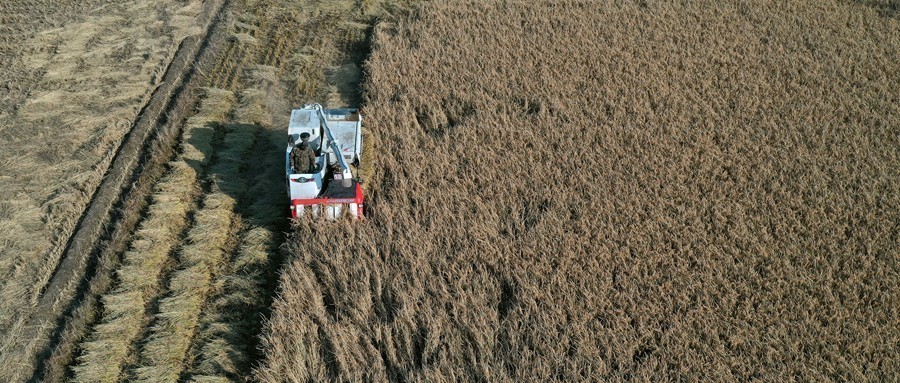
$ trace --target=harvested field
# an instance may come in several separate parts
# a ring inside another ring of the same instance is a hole
[[[161,82],[184,37],[202,32],[206,8],[199,2],[150,3],[143,0],[117,4],[95,1],[75,2],[23,1],[3,3],[0,12],[12,22],[4,25],[2,53],[5,69],[0,80],[4,89],[0,119],[3,137],[0,152],[3,161],[0,196],[8,214],[0,218],[0,271],[4,276],[0,296],[0,381],[17,381],[31,375],[35,356],[54,333],[61,312],[78,309],[68,304],[83,283],[84,269],[92,267],[79,257],[66,257],[67,252],[86,253],[90,250],[71,246],[78,231],[97,238],[109,208],[102,216],[88,217],[89,202],[100,213],[99,198],[111,209],[118,191],[100,191],[99,184],[110,182],[110,175],[120,171],[122,181],[133,168],[120,165],[138,163],[134,158],[121,159],[130,141],[135,158],[153,129],[135,129],[140,111],[150,114],[148,104],[160,88],[172,89]],[[90,222],[89,234],[77,226]]]
[[[0,224],[0,271],[3,282],[0,292],[0,338],[5,338],[17,315],[31,306],[52,274],[68,237],[136,115],[146,101],[176,49],[179,40],[191,32],[193,18],[199,10],[199,5],[173,1],[156,5],[146,1],[111,7],[103,16],[91,15],[88,10],[101,5],[99,1],[87,2],[82,6],[55,4],[46,1],[4,2],[0,10],[8,19],[41,20],[41,15],[54,6],[71,13],[50,13],[44,30],[25,22],[9,26],[8,44],[22,49],[3,48],[5,69],[0,80],[6,90],[0,114],[0,142],[0,182],[4,211]]]
[[[164,274],[172,268],[171,255],[179,244],[177,240],[188,227],[190,214],[197,210],[198,183],[205,173],[213,152],[211,145],[217,127],[228,117],[235,97],[229,92],[208,90],[198,112],[187,121],[184,134],[186,141],[179,159],[170,165],[168,174],[158,183],[146,218],[135,233],[131,248],[123,256],[122,266],[118,270],[118,286],[103,297],[104,307],[103,319],[96,327],[89,341],[82,346],[84,350],[75,371],[75,381],[86,382],[117,382],[123,366],[128,362],[132,346],[147,324],[146,307],[151,307],[162,291],[160,274]]]
[[[276,272],[282,258],[278,250],[289,227],[284,199],[283,156],[284,129],[292,104],[324,99],[342,105],[358,101],[359,64],[373,17],[365,11],[379,11],[380,7],[358,2],[319,4],[312,2],[248,1],[211,1],[186,4],[198,9],[197,23],[209,26],[179,43],[178,53],[162,63],[139,114],[126,122],[107,155],[105,168],[98,168],[80,206],[68,206],[73,214],[69,232],[60,232],[53,255],[55,264],[45,264],[33,293],[31,308],[3,301],[18,312],[3,312],[13,324],[0,354],[0,381],[104,382],[137,381],[246,381],[260,355],[256,346],[262,318],[267,313],[277,281]],[[127,3],[89,10],[102,18],[111,17],[103,9],[122,11],[139,4]],[[54,99],[46,107],[82,113],[82,107]],[[28,286],[38,277],[24,274],[10,288]],[[89,23],[73,27],[72,34],[89,33]],[[4,110],[12,120],[20,117],[19,107]],[[105,89],[116,90],[119,84],[109,83]],[[75,45],[67,35],[59,41]],[[16,263],[16,259],[1,258],[0,262]],[[38,237],[24,237],[44,244]],[[26,94],[22,103],[33,102]]]
[[[289,243],[290,255],[263,339],[265,360],[255,376],[262,382],[345,381],[894,381],[898,373],[900,257],[900,24],[880,7],[845,1],[624,2],[551,0],[426,2],[398,19],[385,19],[376,30],[365,86],[369,127],[377,148],[366,223],[298,222]]]

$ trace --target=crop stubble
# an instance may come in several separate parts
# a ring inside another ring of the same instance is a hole
[[[155,127],[132,129],[126,141],[122,140],[138,110],[150,100],[158,100],[155,88],[182,38],[197,31],[194,21],[202,11],[199,2],[154,4],[139,1],[125,4],[92,1],[70,2],[24,1],[5,4],[4,15],[22,17],[3,29],[14,32],[3,36],[5,43],[15,43],[16,51],[4,53],[4,87],[16,91],[4,94],[2,111],[4,142],[3,203],[11,209],[4,226],[0,261],[15,266],[4,279],[0,329],[3,335],[0,351],[0,378],[10,381],[25,379],[32,373],[34,358],[49,338],[71,333],[72,328],[57,320],[61,310],[73,310],[78,313],[81,307],[69,306],[82,287],[83,270],[93,263],[81,255],[94,250],[74,248],[77,257],[71,256],[66,244],[74,233],[86,232],[96,240],[99,226],[92,225],[86,230],[74,229],[93,195],[92,209],[99,212],[120,193],[97,186],[119,176],[103,178],[119,169],[128,173],[135,161],[116,154],[126,152],[141,158],[141,148],[128,143],[149,142]],[[29,209],[27,204],[39,202],[49,190],[55,195],[43,202],[44,211]],[[29,214],[42,214],[43,226],[20,226],[30,221]],[[121,201],[123,210],[135,201]],[[81,223],[98,223],[86,217]],[[173,88],[165,83],[160,88]]]
[[[286,223],[281,176],[283,169],[283,131],[290,109],[284,99],[317,98],[295,90],[309,88],[320,94],[333,92],[324,66],[300,79],[284,75],[297,71],[297,64],[284,56],[307,44],[307,49],[324,48],[307,57],[322,64],[341,59],[331,39],[311,33],[305,40],[294,39],[299,33],[294,26],[309,30],[308,25],[343,10],[352,10],[356,5],[348,2],[310,19],[296,11],[309,5],[274,1],[245,1],[234,4],[235,13],[230,35],[217,63],[204,72],[209,81],[207,95],[238,94],[239,104],[226,118],[218,113],[212,118],[207,110],[220,110],[219,95],[212,100],[213,108],[203,102],[197,115],[188,120],[181,156],[191,163],[191,153],[215,153],[204,186],[199,210],[184,205],[154,204],[150,209],[166,216],[182,217],[171,222],[154,222],[151,214],[145,224],[155,233],[184,231],[184,236],[163,236],[153,244],[161,249],[150,254],[139,249],[145,241],[135,241],[125,256],[125,265],[117,271],[116,287],[105,296],[101,322],[95,325],[91,337],[81,344],[82,353],[74,367],[76,381],[117,381],[121,380],[156,381],[180,380],[199,381],[245,381],[253,361],[259,358],[255,345],[261,318],[271,301],[274,271],[278,264],[277,248]],[[199,129],[202,122],[226,122],[216,131],[223,136],[217,141],[209,129]],[[320,78],[315,84],[295,85],[296,80],[310,82],[310,78]],[[330,33],[334,27],[317,29],[316,33]],[[360,12],[349,12],[342,18],[357,17]],[[180,168],[172,164],[170,172]]]
[[[102,16],[87,16],[89,9],[102,5],[100,1],[52,3],[44,0],[4,4],[2,12],[12,23],[6,25],[9,52],[4,50],[3,94],[2,120],[2,198],[4,210],[0,251],[0,271],[3,275],[0,329],[5,334],[21,311],[30,308],[51,275],[70,233],[129,125],[153,89],[150,83],[173,55],[179,39],[189,30],[190,16],[196,9],[168,4],[152,7],[144,2],[118,7]],[[122,18],[142,14],[141,27],[124,23]],[[163,38],[148,41],[145,35],[158,30]],[[106,32],[114,28],[118,31],[119,41]],[[105,95],[115,88],[115,96]]]
[[[183,134],[185,141],[179,159],[170,164],[167,175],[156,185],[152,203],[140,227],[135,233],[131,247],[123,256],[122,266],[118,269],[117,287],[103,296],[103,318],[95,328],[89,340],[81,346],[84,350],[75,369],[75,381],[94,382],[117,382],[123,366],[131,354],[131,345],[146,325],[146,310],[161,292],[159,275],[172,267],[171,257],[178,243],[175,239],[181,238],[189,223],[189,217],[196,208],[199,191],[198,182],[203,176],[213,151],[211,147],[215,126],[226,119],[234,100],[230,92],[208,90],[199,108],[199,112],[188,120]]]

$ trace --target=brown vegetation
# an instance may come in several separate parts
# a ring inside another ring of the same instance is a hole
[[[7,86],[22,86],[29,97],[3,109],[2,172],[2,192],[6,213],[2,218],[0,269],[3,275],[1,328],[5,330],[15,315],[30,306],[52,273],[65,242],[99,181],[127,129],[153,89],[153,84],[177,48],[177,41],[191,29],[189,13],[198,11],[198,7],[186,8],[181,4],[151,5],[147,2],[137,2],[99,16],[71,20],[61,28],[21,36],[19,56],[5,73]],[[26,81],[29,73],[34,73],[35,80],[26,84],[17,83]],[[51,5],[45,4],[32,11],[45,12]],[[169,32],[152,36],[156,29]],[[177,11],[185,14],[173,17]]]
[[[268,280],[272,277],[273,254],[281,236],[273,231],[284,221],[282,193],[278,192],[282,185],[271,182],[280,179],[282,158],[270,154],[277,152],[283,140],[283,130],[271,127],[267,113],[265,93],[255,89],[242,92],[242,106],[236,110],[235,120],[253,124],[243,125],[244,129],[256,129],[256,141],[248,153],[252,159],[245,162],[240,172],[260,187],[245,186],[232,190],[240,205],[235,208],[239,220],[235,248],[221,271],[212,281],[213,289],[199,320],[193,354],[199,354],[192,366],[186,366],[192,381],[205,381],[219,379],[223,381],[239,381],[246,376],[255,355],[254,340],[260,329],[260,314],[268,304],[270,291]],[[256,68],[264,72],[272,68]]]
[[[115,285],[103,297],[102,317],[93,327],[93,334],[81,344],[81,354],[74,366],[74,381],[244,381],[258,355],[255,347],[262,313],[266,312],[274,286],[274,268],[278,266],[277,246],[281,243],[285,222],[282,146],[289,108],[285,99],[286,89],[312,89],[323,94],[339,93],[322,68],[302,78],[309,83],[297,87],[298,76],[282,81],[286,69],[296,70],[296,63],[289,63],[283,57],[298,45],[280,33],[290,26],[314,21],[300,18],[301,14],[279,8],[289,5],[295,9],[303,4],[247,1],[238,4],[229,36],[216,64],[204,71],[210,86],[231,89],[238,95],[239,106],[232,110],[227,107],[230,91],[208,89],[197,114],[187,120],[179,160],[170,164],[170,175],[161,181],[160,187],[177,186],[189,203],[169,204],[154,201],[136,234],[131,250],[123,254],[123,266],[117,269]],[[321,62],[340,59],[335,48],[319,51],[310,57]],[[323,48],[330,47],[331,38],[316,43]],[[180,169],[192,169],[191,177],[182,177]],[[214,129],[209,123],[230,121]],[[320,29],[324,33],[333,33],[332,27]],[[328,98],[341,99],[343,92]],[[343,18],[354,17],[359,13],[349,13]],[[340,9],[327,9],[329,15]]]
[[[265,362],[258,372],[260,381],[578,381],[890,381],[900,370],[897,300],[900,275],[898,260],[900,165],[900,23],[873,8],[844,1],[683,2],[523,1],[429,2],[377,30],[366,82],[368,125],[378,148],[366,223],[299,222],[290,245],[291,254],[264,338]]]
[[[64,250],[85,208],[97,189],[138,112],[146,103],[184,35],[196,32],[195,18],[200,11],[200,2],[154,3],[139,1],[111,6],[99,1],[37,1],[0,3],[0,12],[4,20],[1,49],[4,70],[0,74],[0,122],[3,138],[0,148],[0,195],[7,214],[0,218],[0,272],[3,276],[0,304],[0,380],[17,381],[33,373],[33,357],[52,331],[59,313],[71,298],[70,293],[85,275],[76,272],[54,284],[66,293],[52,287]]]
[[[177,381],[180,374],[205,302],[211,291],[213,279],[221,272],[234,243],[233,238],[236,233],[235,221],[233,215],[236,199],[220,189],[214,180],[214,191],[203,198],[203,207],[196,213],[195,222],[188,234],[185,245],[178,255],[178,267],[169,282],[167,297],[161,300],[148,340],[142,347],[140,365],[135,374],[137,382],[166,382]],[[242,154],[251,147],[248,143],[252,142],[253,132],[242,129],[226,133],[223,145],[222,160],[213,166],[213,172],[218,172],[224,168],[235,166],[242,158]],[[227,173],[233,176],[221,181],[226,185],[240,181],[236,173]]]
[[[192,51],[206,51],[189,85],[163,84],[176,112],[150,122],[163,136],[140,150],[141,175],[122,198],[104,239],[85,250],[84,270],[63,282],[80,297],[52,297],[54,308],[69,306],[63,319],[38,317],[45,289],[56,281],[66,245],[108,168],[124,136],[164,74],[181,38],[199,31],[200,1],[17,0],[0,5],[0,151],[0,380],[100,382],[137,381],[242,382],[262,357],[255,378],[264,382],[341,380],[350,381],[597,381],[886,381],[896,376],[898,344],[900,181],[900,26],[890,0],[859,0],[671,3],[555,0],[429,1],[408,9],[413,0],[234,0],[213,38],[190,37]],[[316,100],[331,106],[358,105],[371,28],[380,19],[367,72],[365,165],[368,218],[362,222],[298,222],[288,245],[288,266],[276,281],[286,221],[283,176],[284,129],[290,108]],[[274,311],[258,339],[270,303]],[[37,367],[30,355],[44,350]],[[281,296],[271,304],[276,283]]]
[[[199,179],[203,177],[212,149],[214,125],[226,120],[235,97],[229,92],[208,90],[198,113],[188,120],[184,133],[185,141],[180,158],[171,164],[168,174],[157,185],[152,204],[134,238],[130,250],[123,255],[122,265],[117,272],[118,278],[117,287],[103,297],[104,311],[101,323],[97,325],[89,341],[82,345],[84,350],[75,369],[75,382],[119,382],[123,366],[128,363],[128,358],[134,354],[133,347],[138,337],[147,325],[147,309],[160,293],[161,276],[172,263],[171,257],[179,243],[179,238],[189,223],[188,215],[196,209]]]

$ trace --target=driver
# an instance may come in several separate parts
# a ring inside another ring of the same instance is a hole
[[[291,166],[295,173],[312,173],[315,169],[315,154],[309,143],[309,133],[302,133],[300,136],[301,141],[299,144],[295,145],[290,154]]]

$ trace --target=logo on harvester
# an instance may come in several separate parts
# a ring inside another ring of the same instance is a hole
[[[294,182],[303,183],[315,181],[314,180],[313,178],[300,177],[296,179],[293,179]]]

